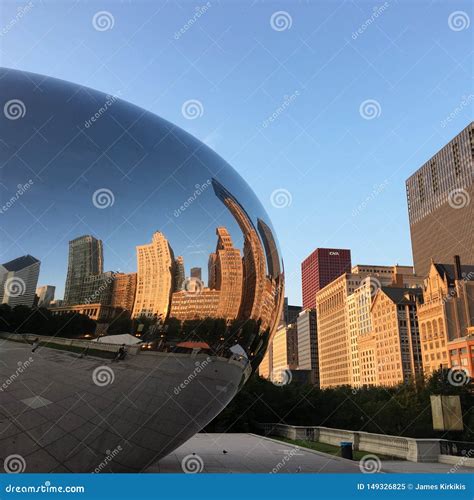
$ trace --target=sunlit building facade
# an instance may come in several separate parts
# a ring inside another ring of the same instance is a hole
[[[419,302],[417,307],[420,330],[424,372],[427,377],[440,368],[450,368],[452,364],[449,343],[467,337],[474,327],[474,265],[463,265],[457,255],[453,264],[443,264],[432,262],[423,289],[423,301]]]
[[[137,284],[136,295],[133,312],[133,318],[143,316],[164,321],[168,314],[173,287],[174,267],[174,259],[173,252],[166,238],[162,233],[157,231],[153,235],[151,244],[137,246]]]
[[[111,301],[111,306],[120,309],[132,312],[135,300],[137,281],[137,273],[115,273],[113,277]]]
[[[422,294],[421,288],[401,288],[392,286],[380,288],[377,292],[371,308],[373,331],[375,339],[375,362],[377,374],[377,385],[386,386],[394,386],[414,380],[418,376],[422,374],[421,348],[416,309],[416,305]]]

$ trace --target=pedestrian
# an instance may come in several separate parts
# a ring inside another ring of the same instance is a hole
[[[37,338],[33,341],[32,348],[33,346],[32,351],[33,352],[35,352],[37,348],[38,348],[40,344],[39,342],[39,338]]]

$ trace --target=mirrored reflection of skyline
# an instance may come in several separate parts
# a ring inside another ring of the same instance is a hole
[[[267,215],[260,203],[239,175],[223,160],[206,146],[175,126],[128,103],[69,83],[8,70],[1,70],[5,100],[12,91],[29,109],[23,119],[7,124],[0,154],[2,195],[13,202],[2,218],[4,234],[0,261],[8,265],[0,272],[2,283],[21,276],[27,290],[38,287],[36,299],[23,305],[47,307],[54,315],[77,313],[97,322],[96,335],[110,334],[109,326],[127,318],[135,325],[152,324],[163,332],[184,331],[194,336],[197,321],[215,321],[208,324],[204,335],[212,342],[232,337],[250,353],[262,351],[277,322],[283,291],[283,267],[277,242]],[[107,98],[112,103],[94,124],[89,119]],[[42,99],[36,99],[35,85],[42,85]],[[18,186],[25,186],[17,197]]]

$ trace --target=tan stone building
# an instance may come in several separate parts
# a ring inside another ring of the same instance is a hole
[[[216,289],[220,291],[220,299],[217,314],[218,317],[230,320],[237,318],[242,298],[243,276],[243,269],[242,258],[239,249],[234,246],[230,235],[225,227],[217,227],[216,232],[218,239],[215,255],[214,274],[212,278]]]
[[[133,316],[135,318],[142,316],[159,319],[163,322],[166,318],[169,310],[174,278],[174,257],[173,252],[165,236],[160,232],[155,232],[152,238],[152,242],[148,244],[137,246],[137,285]]]
[[[360,386],[378,386],[378,368],[376,354],[376,338],[374,333],[365,333],[367,334],[360,335],[358,339],[358,353],[360,368]]]
[[[418,304],[418,318],[420,329],[424,372],[427,377],[441,367],[450,368],[452,364],[448,343],[468,336],[474,325],[474,265],[461,265],[460,259],[456,258],[454,264],[441,264],[432,262],[428,275],[424,282],[423,301]]]
[[[391,286],[380,288],[377,292],[371,308],[372,324],[372,334],[375,346],[374,355],[375,368],[377,374],[375,378],[377,385],[388,386],[395,386],[401,383],[405,383],[422,373],[421,351],[416,310],[417,301],[421,297],[422,289],[414,288],[402,288]],[[366,354],[370,350],[365,347]]]
[[[317,310],[319,366],[321,388],[342,385],[349,385],[357,387],[362,384],[361,371],[359,360],[358,341],[359,335],[366,334],[372,330],[370,311],[373,298],[380,287],[386,285],[398,286],[402,284],[408,287],[416,285],[422,281],[413,274],[413,268],[409,266],[389,266],[357,265],[352,268],[352,272],[344,274],[319,291],[316,296]]]

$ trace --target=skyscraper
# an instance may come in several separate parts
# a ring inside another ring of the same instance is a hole
[[[302,278],[302,289],[303,309],[312,309],[316,308],[316,296],[317,292],[342,274],[351,271],[351,255],[350,250],[344,249],[339,249],[317,248],[303,261],[301,266]]]
[[[102,241],[97,239],[90,235],[85,235],[74,239],[69,242],[68,268],[65,288],[64,301],[66,305],[84,304],[88,292],[86,284],[86,279],[93,275],[97,275],[103,273],[103,248]]]
[[[243,207],[233,195],[221,184],[216,179],[212,179],[213,188],[216,195],[229,210],[238,224],[244,236],[243,263],[243,289],[241,305],[239,313],[239,317],[246,319],[259,319],[261,315],[262,305],[264,301],[266,268],[264,251],[253,221]]]
[[[459,255],[464,264],[474,264],[474,136],[473,123],[470,124],[412,175],[406,180],[406,187],[414,266],[417,274],[424,277],[428,275],[431,259],[437,262],[451,262],[454,255]]]
[[[184,260],[182,256],[178,256],[175,261],[175,266],[174,287],[174,291],[180,291],[184,289],[185,283],[185,275]]]
[[[40,261],[31,255],[26,255],[8,262],[0,266],[0,291],[1,303],[10,305],[12,307],[22,305],[32,307],[34,302],[40,267]]]
[[[243,276],[243,267],[241,255],[239,249],[235,248],[230,235],[225,227],[217,227],[216,232],[218,239],[215,255],[215,288],[221,292],[218,313],[218,317],[229,319],[235,319],[238,314],[242,298]]]
[[[261,219],[257,219],[257,227],[264,245],[267,260],[268,274],[271,278],[276,278],[280,275],[282,266],[279,259],[279,254],[275,240],[272,232],[269,226]]]
[[[310,380],[315,386],[319,387],[319,371],[318,348],[317,331],[316,310],[308,309],[301,312],[298,316],[296,321],[297,327],[298,357],[298,370],[309,370],[311,374]]]
[[[55,291],[55,286],[49,285],[45,285],[37,288],[36,290],[36,294],[38,297],[38,307],[45,307],[45,308],[49,307],[51,303],[54,299]]]
[[[173,252],[166,238],[162,233],[157,231],[153,235],[151,244],[137,246],[137,286],[135,302],[133,312],[133,317],[136,318],[142,316],[158,319],[164,321],[167,317],[170,306],[171,294],[173,289],[174,269],[174,257]]]
[[[283,320],[286,325],[296,323],[298,316],[302,310],[302,306],[290,305],[288,303],[288,299],[286,296],[284,299],[284,303],[282,312]]]

